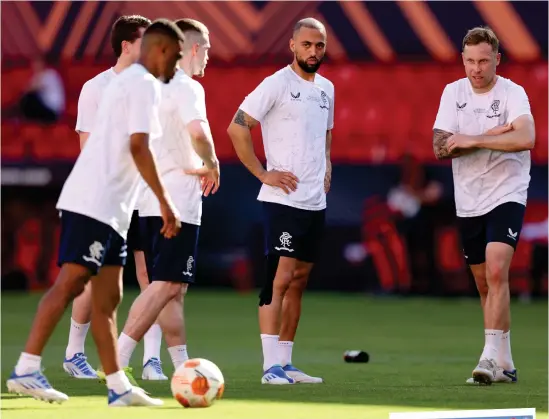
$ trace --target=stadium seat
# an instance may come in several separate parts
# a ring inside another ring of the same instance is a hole
[[[333,157],[345,161],[366,162],[371,161],[391,163],[410,148],[424,161],[435,162],[431,148],[432,128],[438,107],[441,93],[447,83],[464,76],[463,70],[460,66],[431,63],[417,64],[396,64],[392,66],[382,66],[370,64],[349,63],[335,65],[327,64],[323,65],[323,74],[332,79],[336,89],[336,102]],[[232,160],[236,157],[226,129],[241,102],[264,78],[283,66],[267,65],[252,69],[245,67],[208,69],[208,76],[199,80],[206,90],[208,112],[212,130],[220,158]],[[59,68],[66,86],[66,112],[61,124],[69,125],[70,129],[55,130],[47,139],[51,151],[43,141],[38,141],[37,127],[16,131],[3,129],[3,142],[2,158],[10,159],[20,155],[23,142],[13,141],[5,136],[16,135],[30,140],[33,155],[40,159],[58,157],[76,159],[79,149],[72,146],[74,136],[73,127],[76,119],[78,96],[85,81],[105,70],[109,66],[86,63],[67,63]],[[537,144],[532,153],[533,162],[545,164],[548,158],[547,139],[548,132],[547,109],[547,64],[529,66],[504,64],[500,66],[501,74],[523,84],[529,96],[537,127]],[[31,75],[28,69],[17,69],[3,72],[2,106],[6,106],[9,101],[17,100]],[[61,150],[57,150],[54,144],[63,145]],[[254,138],[261,136],[254,131]]]

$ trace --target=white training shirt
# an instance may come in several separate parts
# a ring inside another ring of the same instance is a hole
[[[299,180],[296,191],[286,194],[282,189],[263,184],[257,200],[276,203],[306,210],[321,210],[326,208],[326,195],[324,191],[324,179],[326,171],[326,132],[334,127],[334,86],[329,80],[316,73],[314,82],[306,81],[296,74],[291,67],[287,66],[268,77],[251,93],[246,97],[240,109],[261,123],[262,134],[268,170],[291,171]]]
[[[528,188],[530,179],[530,151],[508,152],[480,149],[470,154],[452,159],[457,217],[472,217],[484,215],[503,203],[514,202],[526,205]],[[474,92],[468,79],[464,78],[447,85],[443,92],[434,128],[449,132],[474,136],[481,135],[492,128],[512,122],[521,115],[531,115],[529,101],[524,88],[508,79],[498,76],[496,83],[489,92],[480,95]]]
[[[178,70],[175,76],[169,83],[162,86],[162,96],[159,115],[163,133],[162,137],[158,142],[156,157],[157,165],[165,186],[181,216],[181,222],[197,225],[201,225],[202,203],[202,194],[199,177],[185,174],[183,170],[196,169],[203,167],[203,161],[194,150],[189,132],[185,126],[191,122],[197,120],[207,122],[205,98],[205,93],[201,84],[187,75],[183,70]],[[139,213],[141,217],[156,216],[161,215],[158,201],[152,192],[150,188],[146,188],[139,204]]]
[[[162,134],[158,117],[158,110],[161,92],[160,82],[140,64],[134,64],[114,78],[102,95],[96,117],[96,121],[85,146],[82,150],[63,188],[57,204],[58,209],[79,213],[109,225],[125,239],[138,195],[138,185],[141,178],[130,151],[130,135],[136,133],[148,133],[151,143]]]
[[[83,85],[78,102],[78,109],[77,120],[75,130],[78,132],[87,133],[91,133],[92,128],[94,123],[99,104],[104,92],[108,85],[117,75],[117,74],[112,67],[89,80]]]

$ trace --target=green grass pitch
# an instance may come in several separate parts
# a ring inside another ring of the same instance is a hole
[[[22,350],[40,295],[2,293],[2,343],[1,347],[2,395],[1,417],[7,419],[77,419],[204,418],[265,419],[287,417],[294,419],[316,419],[389,418],[389,412],[427,410],[525,408],[536,407],[539,418],[547,418],[548,402],[547,302],[527,304],[512,303],[512,335],[513,355],[518,369],[519,383],[478,387],[465,384],[481,353],[484,337],[479,303],[474,299],[454,299],[450,300],[381,298],[330,293],[307,293],[304,299],[303,313],[294,349],[294,364],[311,374],[325,377],[325,385],[264,386],[260,385],[262,357],[256,316],[257,306],[256,295],[191,290],[185,300],[190,356],[210,359],[220,367],[227,381],[224,398],[208,409],[183,409],[172,399],[168,383],[141,382],[143,387],[167,402],[162,408],[107,409],[105,386],[96,382],[75,380],[66,376],[61,367],[68,335],[69,310],[51,340],[42,359],[46,374],[53,386],[72,397],[64,406],[52,405],[6,393],[5,382]],[[364,349],[371,355],[368,364],[347,364],[343,362],[343,352],[348,349]],[[122,326],[135,293],[127,291],[119,312],[118,325]],[[141,376],[142,344],[131,361],[137,379]],[[92,365],[99,364],[90,334],[86,348]],[[164,344],[162,356],[166,375],[174,372]]]

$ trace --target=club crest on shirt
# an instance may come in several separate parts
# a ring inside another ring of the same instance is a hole
[[[329,103],[328,98],[325,92],[323,91],[321,91],[321,95],[320,108],[323,109],[329,109]]]
[[[490,112],[491,110],[492,114],[486,116],[489,118],[493,118],[498,117],[501,115],[499,111],[500,101],[501,100],[494,100],[491,105],[490,108]]]
[[[321,91],[319,99],[318,95],[314,94],[309,95],[306,99],[310,101],[318,103],[319,107],[322,109],[329,109],[329,103],[327,94],[323,91]]]

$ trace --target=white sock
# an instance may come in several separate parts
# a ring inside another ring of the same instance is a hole
[[[124,372],[121,370],[117,372],[106,376],[107,387],[112,390],[117,394],[122,394],[130,390],[132,386]]]
[[[71,317],[71,323],[68,344],[66,350],[66,359],[71,359],[75,354],[80,353],[85,353],[85,343],[86,337],[91,323],[82,324],[76,323]]]
[[[122,332],[118,340],[118,344],[119,360],[122,368],[128,367],[132,354],[136,347],[138,342],[137,342],[127,335]]]
[[[490,359],[497,360],[498,356],[498,351],[502,337],[503,330],[485,329],[485,344],[482,355],[481,354],[481,359]]]
[[[41,367],[41,356],[29,354],[24,352],[22,352],[18,361],[16,365],[15,370],[16,374],[20,376],[33,373],[37,371],[40,371]]]
[[[261,334],[264,362],[263,363],[263,370],[266,371],[274,365],[280,365],[280,360],[278,350],[278,342],[279,336],[275,335]]]
[[[287,365],[292,363],[292,351],[294,343],[295,342],[289,341],[279,341],[278,343],[279,355],[280,360],[283,367]]]
[[[143,365],[145,365],[148,360],[152,358],[156,358],[160,360],[160,352],[162,340],[162,332],[160,326],[154,323],[144,336],[144,350]]]
[[[497,360],[498,366],[502,367],[506,370],[511,371],[515,369],[514,363],[512,357],[511,348],[510,331],[509,331],[502,334],[502,336],[498,352],[498,356]]]
[[[171,359],[175,369],[176,369],[181,365],[187,360],[189,359],[189,357],[187,351],[187,345],[179,345],[177,346],[170,347],[169,346],[168,351],[171,357]]]

